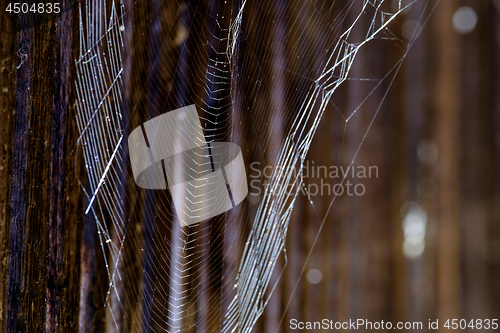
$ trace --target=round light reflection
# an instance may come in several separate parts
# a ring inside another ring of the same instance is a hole
[[[453,17],[453,26],[455,31],[460,34],[465,34],[469,33],[473,31],[477,24],[478,18],[476,13],[472,7],[464,6],[457,9]]]

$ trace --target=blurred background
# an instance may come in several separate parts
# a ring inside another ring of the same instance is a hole
[[[0,14],[0,332],[221,332],[232,317],[236,322],[245,323],[243,306],[252,307],[253,324],[241,324],[235,330],[253,332],[292,332],[289,321],[349,320],[424,322],[422,331],[427,331],[427,320],[500,318],[500,0],[61,1],[61,14]],[[246,165],[250,196],[233,211],[191,228],[179,228],[169,192],[147,191],[136,187],[130,168],[126,143],[128,133],[148,119],[188,104],[196,104],[208,141],[233,141],[241,147]],[[281,200],[285,210],[278,212],[279,232],[273,241],[284,241],[284,251],[271,260],[274,267],[264,294],[257,297],[254,305],[239,305],[240,316],[226,314],[235,295],[241,295],[244,287],[237,284],[242,258],[255,226],[255,217],[262,213],[263,195],[253,195],[257,188],[265,190],[264,167],[275,169],[288,140],[296,142],[291,129],[311,91],[319,83],[324,94],[314,101],[307,114],[312,115],[300,128],[306,131],[315,128],[310,146],[294,169],[303,166],[302,183],[292,182],[293,196]],[[101,149],[92,150],[92,140],[111,132],[108,126],[125,138],[110,163],[114,143],[102,138]],[[317,78],[332,64],[331,55],[349,66],[321,81]],[[360,192],[336,194],[331,189],[349,183]],[[96,181],[106,175],[103,193],[93,196]],[[357,51],[351,63],[336,46]],[[328,90],[335,79],[344,78],[338,88]],[[357,168],[344,178],[341,170]],[[364,168],[372,171],[370,176],[357,173]],[[294,206],[288,221],[286,208]],[[464,328],[463,332],[487,330]]]

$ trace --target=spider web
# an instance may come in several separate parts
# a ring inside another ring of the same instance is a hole
[[[113,331],[197,331],[250,332],[263,312],[279,280],[270,282],[278,260],[285,253],[285,242],[294,204],[304,184],[302,172],[306,157],[325,112],[332,112],[332,96],[349,80],[368,81],[373,89],[362,103],[384,82],[392,82],[412,42],[403,42],[392,35],[390,28],[397,17],[419,0],[410,1],[358,0],[328,2],[319,0],[300,1],[288,6],[286,1],[264,3],[215,1],[207,5],[190,2],[180,3],[152,1],[148,17],[140,18],[140,1],[127,3],[101,0],[86,0],[80,7],[80,55],[76,61],[77,121],[87,174],[86,186],[86,213],[96,226],[108,281],[107,296],[102,306],[106,308],[108,328]],[[241,145],[245,162],[260,161],[274,166],[272,176],[259,197],[249,197],[246,202],[223,215],[190,227],[181,227],[172,208],[172,199],[168,191],[143,191],[131,182],[127,142],[128,134],[140,123],[134,123],[134,114],[143,121],[176,108],[196,103],[207,142],[230,141]],[[377,79],[363,78],[363,73],[350,73],[359,52],[369,49],[372,42],[383,40],[400,45],[402,54],[385,76]],[[150,53],[142,61],[130,44],[134,33],[138,42],[145,42]],[[342,116],[347,127],[360,109],[360,105]],[[138,32],[140,20],[149,24],[150,31]],[[352,163],[369,131],[370,123],[357,147]],[[131,89],[139,91],[137,100],[130,100]],[[136,66],[149,69],[146,74],[134,72]],[[147,80],[137,86],[130,83],[139,77]],[[330,208],[336,198],[332,195]]]

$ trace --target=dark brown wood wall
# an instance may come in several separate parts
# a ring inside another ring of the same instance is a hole
[[[499,150],[500,116],[499,81],[500,9],[496,1],[434,1],[419,9],[433,15],[409,53],[376,118],[374,104],[365,105],[346,127],[345,116],[361,102],[367,87],[363,82],[349,82],[329,104],[308,158],[320,165],[347,164],[372,120],[376,119],[357,159],[361,165],[377,165],[381,176],[368,182],[366,195],[359,198],[339,197],[332,205],[329,196],[314,200],[315,207],[302,195],[296,203],[287,240],[287,267],[283,258],[276,267],[285,271],[256,332],[289,331],[288,320],[350,319],[363,318],[388,321],[460,318],[492,318],[500,316],[500,203]],[[109,325],[103,306],[109,282],[93,218],[83,214],[84,166],[75,122],[74,61],[78,54],[78,2],[62,1],[62,15],[11,14],[0,11],[0,332],[107,332]],[[249,159],[260,156],[264,141],[276,145],[284,135],[281,121],[293,107],[294,89],[310,82],[305,64],[294,61],[303,52],[309,52],[308,63],[317,60],[309,44],[302,50],[288,47],[284,34],[306,28],[309,43],[321,43],[318,25],[307,23],[313,7],[302,10],[302,1],[279,1],[267,8],[249,1],[243,28],[239,65],[243,65],[238,88],[244,102],[233,110],[236,121],[228,117],[219,137],[240,139]],[[188,66],[204,53],[195,48],[206,36],[202,31],[213,24],[210,10],[217,7],[217,1],[203,5],[187,4],[185,16],[179,17],[179,4],[156,1],[126,1],[125,30],[134,32],[125,38],[124,113],[130,129],[168,108],[172,109],[190,98],[201,104],[204,98],[187,82],[158,90],[162,82],[176,79],[176,68],[184,61],[186,77],[199,77],[207,61],[195,69]],[[121,331],[139,333],[149,305],[141,299],[142,271],[153,271],[142,254],[124,250],[125,298]],[[152,231],[155,212],[163,207],[165,199],[143,191],[128,209],[130,232],[124,249],[162,239]],[[408,259],[402,253],[403,232],[400,208],[407,201],[418,201],[428,212],[426,250],[420,258]],[[370,53],[361,53],[352,74],[362,77],[384,75],[401,55],[398,39],[405,20],[419,17],[405,14],[390,28],[397,38],[392,49],[378,43]],[[461,4],[473,7],[480,18],[477,28],[468,35],[456,35],[451,24],[453,13]],[[199,330],[219,330],[221,309],[208,309],[204,300],[197,300],[197,306],[205,310]],[[420,142],[434,142],[440,151],[437,164],[422,165],[416,156]],[[190,54],[183,53],[172,41],[183,20],[191,20]],[[323,280],[314,286],[307,282],[306,273],[313,268],[322,270]],[[326,221],[302,276],[302,268],[326,213]],[[198,286],[213,296],[223,288],[219,283]],[[216,238],[224,231],[223,220],[203,237]],[[216,257],[212,276],[224,269],[221,251]],[[347,1],[336,1],[330,16],[340,15]],[[436,184],[435,194],[416,191],[423,184]],[[233,226],[229,231],[233,241],[246,232]],[[375,94],[373,101],[380,101],[389,85],[384,82],[382,91]],[[264,81],[269,83],[256,97],[254,87]],[[261,27],[271,32],[263,37],[254,33]],[[135,186],[129,176],[123,191]],[[256,109],[250,118],[245,106]],[[272,162],[272,149],[264,159]],[[156,250],[145,248],[150,256]],[[256,116],[266,121],[255,123]],[[196,320],[194,313],[186,322]]]
[[[73,41],[76,34],[74,2],[63,2],[61,15],[9,14],[2,9],[1,17],[2,27],[2,83],[3,91],[1,95],[2,129],[2,178],[2,220],[0,229],[2,238],[2,297],[0,325],[2,332],[27,332],[56,331],[74,332],[78,326],[80,245],[82,236],[82,193],[78,181],[83,179],[81,156],[76,143],[77,134],[74,120],[75,112],[72,80],[74,76],[73,63],[77,50]]]

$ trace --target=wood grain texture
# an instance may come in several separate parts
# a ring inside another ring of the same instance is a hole
[[[12,138],[15,98],[15,86],[17,53],[16,52],[16,38],[17,22],[14,17],[1,10],[0,17],[0,40],[2,41],[0,51],[0,123],[0,331],[6,332],[7,296],[7,284],[9,253],[10,219],[11,206],[10,203],[10,193],[12,174]]]
[[[418,11],[406,12],[391,25],[388,39],[367,44],[370,53],[360,52],[349,79],[328,104],[307,159],[319,165],[348,165],[369,125],[370,130],[355,163],[379,166],[380,178],[365,182],[367,194],[360,198],[340,196],[332,204],[332,196],[314,197],[312,202],[301,193],[297,199],[286,239],[287,257],[275,266],[282,276],[273,275],[271,285],[278,285],[254,331],[290,332],[289,319],[318,320],[325,318],[341,321],[365,317],[370,320],[423,320],[456,316],[483,317],[500,315],[500,175],[500,121],[499,104],[500,6],[493,1],[462,0],[463,4],[475,9],[480,19],[476,30],[463,36],[454,32],[451,22],[458,3],[442,0],[410,52],[372,125],[372,117],[389,86],[385,80],[349,122],[344,118],[357,108],[372,88],[402,56],[407,38],[401,34],[407,20],[418,20],[434,9],[417,2]],[[183,231],[165,222],[175,221],[169,194],[135,189],[127,156],[121,156],[119,194],[125,201],[122,219],[128,226],[118,269],[124,284],[117,286],[121,302],[112,294],[109,308],[104,306],[110,282],[94,216],[83,214],[83,190],[86,178],[76,122],[75,61],[79,54],[78,1],[63,1],[62,15],[11,15],[0,9],[0,332],[141,332],[145,326],[153,332],[161,331],[172,318],[166,318],[167,301],[176,298],[171,289],[173,276],[168,261],[184,255],[170,251],[174,240],[179,240]],[[189,102],[224,111],[222,117],[200,111],[202,118],[219,124],[212,131],[219,141],[232,141],[241,145],[247,164],[258,160],[271,165],[286,136],[286,122],[292,119],[314,78],[309,69],[325,55],[320,53],[331,42],[329,33],[347,28],[347,22],[356,18],[362,2],[339,0],[334,4],[299,0],[246,4],[235,64],[233,96],[213,94],[219,87],[205,77],[211,58],[225,56],[225,46],[217,43],[213,34],[224,34],[241,1],[218,13],[226,1],[125,1],[122,125],[127,133],[149,119]],[[249,229],[246,219],[257,207],[247,201],[223,218],[185,239],[201,245],[194,261],[208,263],[186,278],[182,288],[195,288],[186,298],[188,313],[178,320],[193,332],[219,332],[223,315],[236,290],[231,282],[237,275],[239,260]],[[407,201],[418,202],[428,215],[424,253],[418,258],[408,258],[402,250],[404,240],[401,207]],[[437,143],[440,158],[433,164],[422,163],[417,154],[420,142]],[[308,283],[307,272],[313,268],[321,270],[322,280],[317,284]],[[422,184],[435,184],[434,191],[422,192]],[[334,26],[327,23],[343,17],[346,21]],[[324,217],[325,223],[316,243],[316,234]],[[218,28],[216,15],[226,15]],[[351,37],[365,38],[357,31]],[[114,326],[109,310],[117,320]]]

